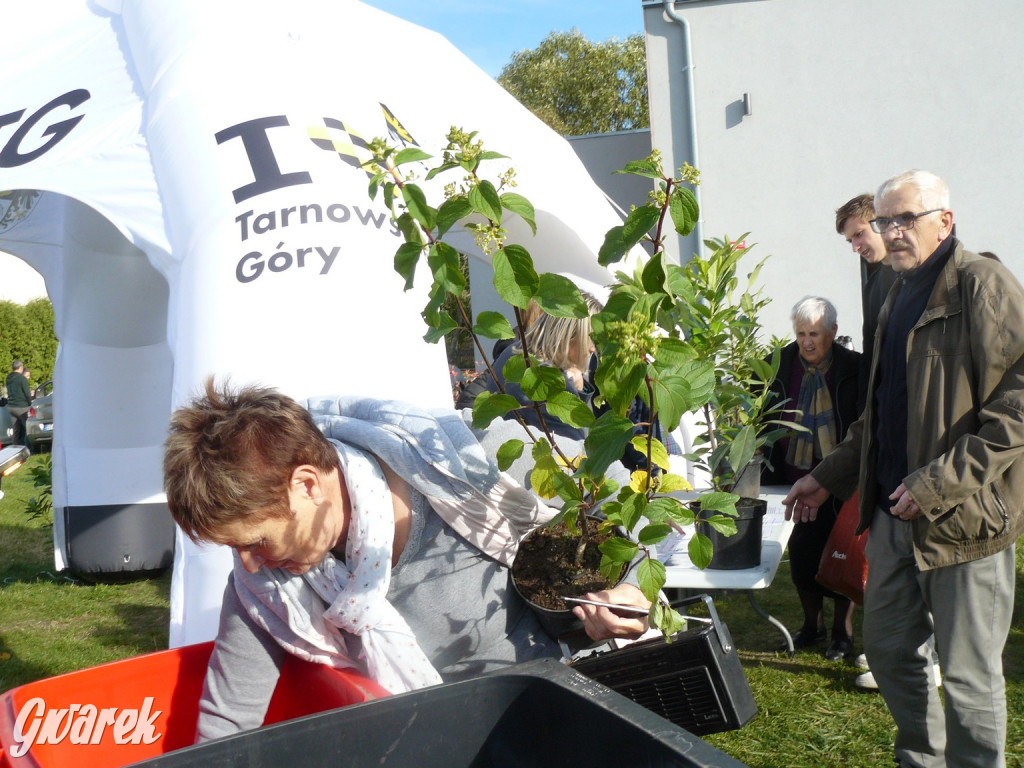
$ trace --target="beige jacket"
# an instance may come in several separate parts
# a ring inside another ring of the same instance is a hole
[[[955,240],[954,251],[933,288],[925,310],[909,335],[907,352],[908,430],[908,475],[903,482],[924,513],[913,521],[915,556],[921,570],[975,560],[1005,549],[1024,533],[1024,289],[1002,263],[968,252]],[[812,473],[816,480],[840,498],[848,498],[860,488],[860,532],[869,526],[877,505],[888,507],[888,500],[876,498],[877,418],[873,394],[869,394],[867,406],[844,440]],[[902,283],[896,282],[880,313],[868,393],[876,391],[881,342]]]

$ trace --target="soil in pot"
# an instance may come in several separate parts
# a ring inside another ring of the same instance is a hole
[[[532,531],[520,544],[512,569],[512,574],[517,590],[528,602],[549,610],[559,611],[568,610],[569,606],[559,598],[563,595],[574,597],[612,587],[618,582],[611,582],[600,573],[601,553],[598,546],[612,534],[598,534],[593,523],[591,537],[585,550],[582,564],[575,563],[578,538],[570,533],[562,522],[554,526],[546,526]]]

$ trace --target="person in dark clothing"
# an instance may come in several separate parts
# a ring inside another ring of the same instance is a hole
[[[866,398],[866,391],[879,313],[887,295],[896,279],[896,274],[885,261],[886,253],[885,245],[881,235],[873,231],[869,223],[875,216],[873,195],[863,194],[851,199],[837,210],[835,224],[837,232],[844,237],[861,259],[862,312],[863,320],[862,334],[861,382],[862,389],[858,412],[862,411]]]
[[[791,484],[810,472],[845,436],[847,429],[859,416],[860,382],[860,354],[833,343],[837,329],[837,310],[828,300],[818,297],[806,297],[794,306],[791,316],[797,340],[782,349],[779,372],[772,386],[780,401],[786,401],[790,419],[806,428],[775,443],[761,480],[768,484]],[[815,520],[796,525],[789,541],[791,574],[804,614],[803,626],[793,635],[794,647],[809,647],[826,640],[823,606],[826,597],[834,601],[832,640],[824,654],[828,660],[838,660],[851,655],[853,648],[853,602],[843,595],[824,589],[815,579],[821,557],[841,506],[834,504],[820,512]]]
[[[883,235],[890,264],[900,277],[880,312],[867,407],[844,441],[783,499],[787,519],[813,519],[831,493],[846,499],[859,492],[860,532],[867,530],[868,579],[865,590],[863,631],[866,655],[897,728],[894,754],[900,764],[922,768],[946,766],[1002,766],[1006,765],[1007,701],[1002,656],[1013,619],[1015,544],[1024,531],[1024,287],[1000,261],[972,253],[956,238],[948,185],[933,173],[914,169],[886,181],[876,193],[875,231]],[[942,699],[930,678],[931,658],[920,649],[932,633],[945,680]]]
[[[897,279],[897,273],[888,265],[885,243],[882,235],[873,230],[869,222],[875,217],[874,196],[861,193],[836,210],[836,231],[842,235],[861,258],[861,272],[863,327],[861,378],[861,396],[858,406],[858,413],[862,412],[866,403],[867,389],[879,313],[891,288]],[[877,683],[867,665],[866,656],[862,654],[856,661],[858,667],[866,670],[855,679],[856,687],[877,691]],[[933,640],[928,641],[928,653],[934,657],[934,679],[941,686],[941,679],[937,657],[934,652]]]
[[[32,399],[29,383],[24,371],[23,360],[14,360],[12,364],[12,371],[8,375],[5,381],[8,393],[8,410],[11,417],[14,431],[13,438],[13,445],[27,445],[27,433],[26,422]]]

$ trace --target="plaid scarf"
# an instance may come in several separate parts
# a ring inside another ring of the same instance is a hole
[[[832,363],[831,349],[820,366],[810,366],[798,354],[798,358],[805,369],[797,400],[798,418],[797,423],[806,428],[791,435],[786,459],[787,464],[799,469],[809,470],[819,461],[831,452],[837,443],[837,431],[832,399],[827,386],[826,375]]]

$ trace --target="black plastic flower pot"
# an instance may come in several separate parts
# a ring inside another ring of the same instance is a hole
[[[743,497],[737,502],[736,533],[730,536],[724,536],[707,523],[702,521],[698,502],[691,503],[696,516],[696,530],[709,538],[713,548],[712,558],[708,568],[718,570],[738,570],[756,567],[761,563],[761,554],[763,519],[767,510],[767,500]]]

